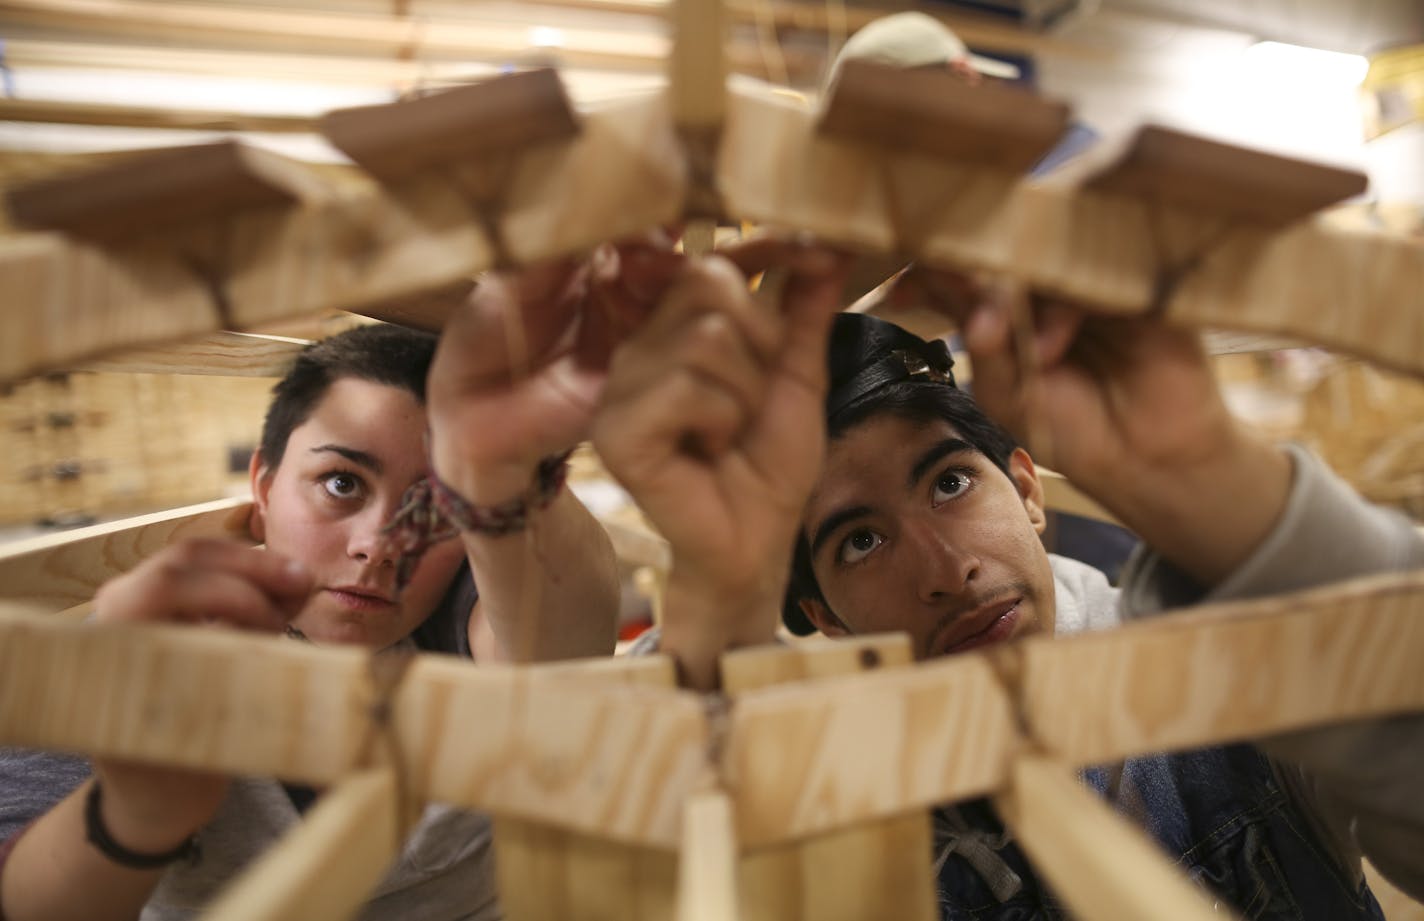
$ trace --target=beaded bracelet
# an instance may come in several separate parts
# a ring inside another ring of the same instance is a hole
[[[526,527],[531,513],[549,505],[562,489],[567,477],[570,450],[539,460],[530,488],[525,493],[493,506],[480,506],[469,502],[438,478],[433,470],[410,486],[402,497],[399,509],[382,528],[384,547],[397,557],[397,589],[403,589],[408,583],[420,558],[430,546],[462,532],[501,536],[521,531]]]

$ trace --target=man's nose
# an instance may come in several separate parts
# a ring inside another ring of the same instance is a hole
[[[976,554],[966,549],[934,521],[917,521],[906,526],[903,538],[912,550],[911,563],[915,568],[912,577],[920,600],[929,603],[964,594],[979,571],[981,563]]]

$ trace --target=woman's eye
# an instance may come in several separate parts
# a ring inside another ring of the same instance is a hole
[[[943,502],[957,497],[967,491],[972,483],[970,476],[961,471],[950,470],[941,473],[934,483],[932,501],[937,505]]]
[[[329,496],[336,499],[345,500],[356,498],[361,495],[363,484],[360,478],[348,473],[332,473],[323,477],[321,481],[322,487]]]
[[[857,530],[846,537],[841,546],[839,557],[841,563],[850,564],[860,562],[878,547],[884,541],[881,536],[869,530]]]

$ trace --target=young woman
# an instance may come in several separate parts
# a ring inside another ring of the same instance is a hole
[[[438,346],[435,336],[394,327],[363,327],[309,347],[277,388],[250,471],[255,504],[250,528],[265,550],[219,540],[192,540],[170,547],[104,587],[95,598],[96,621],[220,623],[256,630],[283,631],[316,644],[355,644],[377,649],[403,645],[490,660],[542,660],[612,652],[618,593],[616,562],[604,530],[562,484],[563,455],[584,437],[615,336],[607,321],[638,306],[623,286],[662,258],[658,252],[623,251],[623,263],[562,264],[515,277],[487,276],[453,316]],[[288,830],[317,794],[309,789],[102,760],[94,762],[30,752],[0,751],[0,919],[178,919],[196,914],[234,873]],[[414,919],[498,918],[486,818],[431,806],[362,917]],[[386,526],[433,491],[457,525],[412,557]],[[522,324],[524,355],[512,355],[503,348],[509,323]],[[534,529],[540,553],[527,553],[526,530]],[[537,583],[537,601],[526,606],[523,592]]]

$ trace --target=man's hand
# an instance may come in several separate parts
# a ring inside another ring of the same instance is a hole
[[[656,233],[616,246],[603,246],[584,262],[565,261],[513,273],[490,273],[447,322],[431,372],[428,391],[433,463],[442,480],[475,504],[493,504],[515,497],[527,487],[538,459],[565,450],[586,439],[614,347],[651,311],[660,292],[681,261],[665,235]]]
[[[726,647],[768,641],[775,630],[796,530],[824,455],[825,346],[846,273],[843,261],[829,253],[771,241],[757,241],[720,256],[689,263],[673,281],[652,319],[617,353],[594,431],[594,442],[604,462],[672,546],[674,561],[668,588],[662,646],[681,661],[690,684],[703,688],[716,684],[716,659]],[[772,266],[790,274],[780,304],[763,304],[748,291],[746,276]]]
[[[1283,510],[1291,478],[1290,462],[1282,452],[1252,436],[1230,415],[1196,333],[1152,319],[1093,316],[1070,304],[1043,299],[1028,300],[1022,292],[1005,287],[982,289],[962,277],[919,271],[905,281],[959,321],[973,367],[973,391],[977,402],[1026,445],[1037,460],[1063,473],[1174,562],[1209,586],[1227,575],[1263,540]]]

